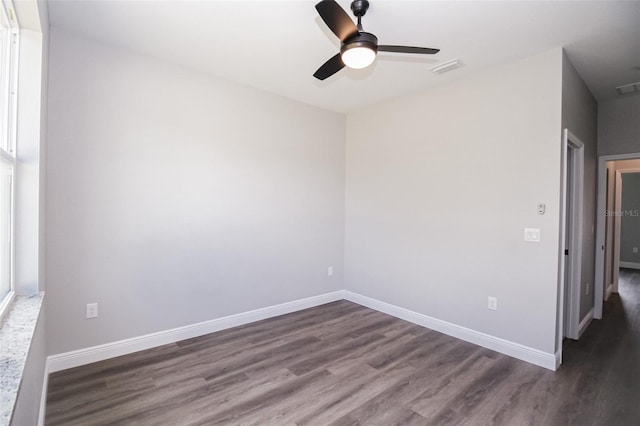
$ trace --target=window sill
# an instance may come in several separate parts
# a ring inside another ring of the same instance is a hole
[[[0,325],[3,324],[7,313],[11,310],[15,297],[15,293],[12,289],[3,299],[3,300],[0,304]]]
[[[0,426],[9,425],[20,386],[27,357],[43,301],[44,293],[31,296],[16,296],[12,306],[11,305],[0,326]]]

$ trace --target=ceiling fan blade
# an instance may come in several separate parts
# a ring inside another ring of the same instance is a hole
[[[329,77],[333,75],[346,66],[342,61],[340,53],[339,53],[334,56],[325,62],[313,75],[315,77],[320,80],[324,80]]]
[[[440,49],[427,48],[419,47],[399,46],[389,45],[378,45],[378,51],[393,52],[400,53],[423,54],[434,54],[439,53]]]
[[[358,29],[349,16],[335,0],[321,0],[315,7],[322,19],[333,33],[342,41],[343,41],[359,33]]]

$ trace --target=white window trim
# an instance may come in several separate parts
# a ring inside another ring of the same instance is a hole
[[[0,83],[5,84],[5,78],[8,83],[4,88],[7,92],[8,98],[6,106],[6,113],[0,118],[4,131],[0,138],[0,156],[12,165],[13,170],[12,179],[11,218],[11,226],[10,269],[11,270],[10,289],[7,295],[0,299],[0,324],[4,318],[16,297],[15,278],[15,198],[16,189],[17,115],[18,72],[19,54],[19,28],[12,0],[0,0],[0,21],[9,28],[9,38],[6,42],[8,61],[7,66],[0,70]],[[6,152],[3,146],[6,140]]]
[[[10,227],[11,231],[10,264],[11,273],[10,282],[10,290],[0,301],[0,324],[6,315],[10,311],[10,307],[15,299],[16,295],[15,282],[15,215],[16,211],[15,206],[15,192],[16,186],[15,182],[16,170],[16,163],[15,158],[7,154],[4,150],[0,149],[0,156],[4,159],[10,162],[13,170],[12,175],[11,204],[11,223]]]

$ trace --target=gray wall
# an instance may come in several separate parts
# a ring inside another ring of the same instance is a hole
[[[345,117],[139,55],[68,36],[52,27],[50,53],[46,228],[48,320],[48,351],[52,354],[89,347],[342,289],[344,225],[344,163]],[[99,318],[85,320],[85,304],[99,302]],[[334,266],[335,276],[327,277],[327,266]]]
[[[640,265],[640,173],[622,173],[622,209],[620,243],[620,262],[632,262]],[[638,248],[638,253],[633,253],[633,247]]]
[[[560,177],[562,53],[560,48],[549,52],[488,71],[443,87],[362,110],[347,117],[345,284],[347,289],[392,304],[549,353],[555,352],[558,275]],[[538,243],[523,242],[524,227],[541,228],[542,241]],[[498,311],[487,310],[487,296],[498,297]],[[537,213],[537,204],[546,202],[547,212],[543,217]]]
[[[45,297],[36,325],[23,372],[22,378],[11,420],[11,426],[32,426],[38,423],[40,405],[43,388],[44,376],[46,360],[46,331],[45,329],[46,301]]]
[[[640,153],[640,95],[627,95],[599,103],[598,108],[598,155],[628,154],[633,153]]]
[[[596,213],[597,171],[597,103],[584,82],[564,53],[563,55],[562,88],[562,129],[567,128],[584,143],[584,184],[583,207],[583,233],[580,299],[580,320],[586,316],[593,306],[593,299],[595,268],[595,235]]]

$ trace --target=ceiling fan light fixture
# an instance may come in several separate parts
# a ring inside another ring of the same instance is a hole
[[[357,18],[357,26],[344,9],[334,0],[321,0],[315,7],[320,17],[331,31],[337,36],[341,43],[341,51],[326,61],[313,75],[317,80],[324,80],[330,77],[345,67],[356,69],[366,68],[374,62],[378,51],[387,52],[418,54],[437,54],[440,49],[394,45],[378,45],[378,39],[374,34],[363,31],[361,19],[365,14],[369,6],[369,0],[352,0],[351,9]]]
[[[365,68],[372,64],[376,57],[376,51],[368,46],[347,46],[341,53],[342,60],[347,67],[354,69],[360,69]]]
[[[341,50],[341,58],[344,64],[349,68],[358,69],[366,68],[374,62],[377,54],[377,37],[373,34],[361,31],[355,36],[344,41]]]

